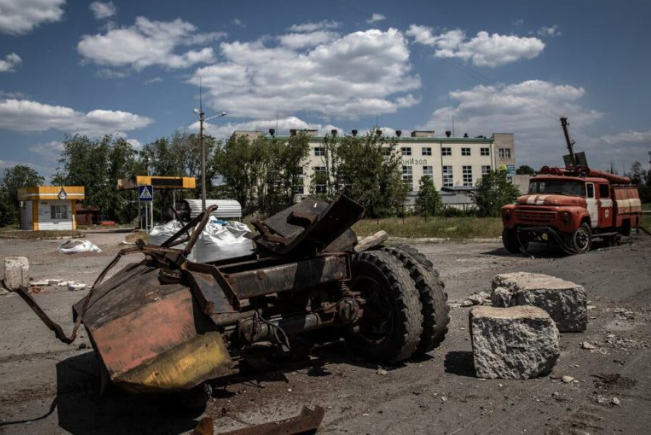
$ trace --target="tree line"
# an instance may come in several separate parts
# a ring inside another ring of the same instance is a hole
[[[207,182],[208,198],[234,198],[242,205],[244,214],[270,215],[294,203],[295,194],[308,194],[330,201],[341,192],[364,206],[370,218],[394,216],[404,212],[403,205],[410,190],[403,180],[402,163],[396,139],[383,136],[379,130],[372,130],[364,136],[350,136],[326,135],[319,147],[322,163],[311,176],[308,191],[306,173],[310,148],[308,135],[299,134],[283,140],[263,136],[252,138],[240,135],[221,142],[210,136],[204,136],[207,157],[206,178],[217,183]],[[52,182],[56,185],[85,185],[86,198],[82,204],[98,206],[104,218],[123,223],[132,222],[137,215],[137,200],[135,191],[118,192],[117,185],[119,179],[145,175],[201,177],[201,143],[198,135],[185,132],[176,132],[170,136],[157,139],[137,150],[122,137],[109,135],[93,139],[80,135],[66,137]],[[20,215],[17,191],[20,187],[44,184],[45,179],[29,166],[18,165],[5,169],[0,176],[0,226],[16,223]],[[509,181],[506,172],[498,170],[485,175],[477,182],[473,197],[477,206],[471,212],[479,216],[499,216],[501,206],[514,201],[519,193]],[[438,190],[431,178],[424,175],[420,180],[413,213],[424,216],[450,215],[451,210],[444,207]],[[651,202],[651,171],[645,171],[637,161],[628,175],[637,182],[643,202]],[[154,208],[157,212],[172,204],[170,192],[156,191]],[[200,182],[194,190],[177,191],[177,201],[186,198],[200,198]],[[534,172],[529,166],[518,167],[521,173]]]

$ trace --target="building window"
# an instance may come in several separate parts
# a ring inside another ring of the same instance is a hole
[[[402,177],[403,181],[410,191],[413,191],[413,170],[412,166],[403,166],[402,169]]]
[[[425,156],[430,156],[432,155],[432,151],[431,147],[426,147],[422,148],[422,155]]]
[[[67,206],[63,205],[51,205],[51,219],[55,219],[59,220],[64,219],[68,219],[67,208]]]
[[[443,187],[452,187],[453,185],[453,171],[452,166],[444,166],[442,167],[443,175]]]
[[[462,153],[462,156],[471,156],[471,149],[469,148],[463,148],[461,149]]]
[[[451,148],[449,147],[443,147],[442,150],[442,155],[445,156],[450,156],[452,155]]]
[[[401,150],[401,155],[404,156],[411,156],[411,147],[402,147]]]
[[[327,188],[325,183],[326,181],[326,166],[317,166],[313,167],[314,177],[315,183],[316,181],[315,188],[315,193],[322,194],[326,193]]]
[[[324,156],[325,154],[325,148],[323,147],[315,147],[314,150],[314,155],[317,156]]]
[[[392,151],[390,147],[382,147],[381,150],[383,155],[386,156],[390,156]]]
[[[463,166],[463,186],[470,187],[473,185],[472,174],[472,166]]]
[[[507,148],[500,148],[499,151],[499,158],[511,158],[511,149]]]
[[[491,166],[489,165],[482,165],[482,176],[485,175],[489,174],[491,170]]]
[[[433,166],[423,166],[423,175],[428,177],[433,178]]]
[[[294,194],[298,194],[303,195],[305,190],[304,187],[304,177],[303,168],[299,168],[300,172],[296,175],[296,177],[294,189]]]
[[[482,147],[481,150],[481,156],[490,156],[490,148],[486,147]]]

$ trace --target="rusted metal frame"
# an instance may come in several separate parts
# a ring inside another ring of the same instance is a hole
[[[203,212],[191,220],[184,226],[178,231],[164,242],[161,246],[164,247],[169,247],[184,233],[188,233],[189,229],[195,227],[197,223],[205,221],[200,228],[195,228],[194,233],[201,233],[207,222],[207,218],[216,208],[217,210],[217,205],[211,205]],[[191,240],[192,236],[187,239]]]
[[[202,263],[197,263],[188,261],[182,266],[182,270],[195,271],[201,273],[211,274],[224,293],[228,301],[235,310],[240,310],[241,306],[239,299],[230,286],[219,271],[215,266]],[[205,311],[210,311],[208,303],[210,300],[200,290],[196,282],[194,282],[192,288],[196,290],[195,294],[202,308],[207,315],[211,316],[214,312],[209,313]]]
[[[138,253],[147,253],[148,251],[157,252],[166,252],[173,251],[178,252],[178,250],[149,245],[145,245],[142,240],[138,240],[135,247],[126,248],[119,251],[112,261],[103,270],[95,281],[89,292],[85,298],[81,309],[78,314],[72,331],[70,336],[66,336],[61,326],[57,324],[48,316],[31,296],[26,288],[19,289],[18,293],[46,325],[50,329],[55,333],[55,337],[66,344],[72,343],[76,338],[80,326],[83,320],[84,315],[90,304],[94,291],[102,282],[107,273],[118,263],[122,256]]]
[[[326,411],[321,407],[317,405],[312,411],[304,405],[299,415],[286,419],[274,422],[265,423],[232,431],[220,433],[219,435],[294,435],[316,430],[320,426]]]
[[[200,222],[195,228],[192,234],[183,251],[184,255],[187,257],[196,243],[203,230],[207,224],[211,213],[219,207],[216,205],[212,205],[205,210],[201,216]]]
[[[330,254],[325,256],[318,256],[311,259],[265,267],[261,267],[230,273],[222,269],[216,269],[222,276],[224,287],[228,286],[236,297],[241,300],[291,290],[298,290],[308,287],[329,282],[350,279],[350,271],[349,256],[345,254]]]

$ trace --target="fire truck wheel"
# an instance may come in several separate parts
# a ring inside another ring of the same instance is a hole
[[[422,309],[418,290],[408,272],[400,261],[387,252],[379,251],[369,251],[356,254],[351,261],[352,279],[349,285],[353,293],[357,293],[364,302],[362,319],[349,331],[348,338],[353,348],[362,355],[373,360],[380,360],[390,363],[398,363],[411,357],[418,347],[423,328]]]
[[[444,291],[444,283],[439,279],[438,274],[433,268],[433,264],[421,253],[417,249],[407,245],[399,245],[384,248],[383,250],[389,253],[399,260],[408,271],[419,292],[423,318],[423,329],[417,351],[424,354],[438,347],[445,338],[450,320],[449,313],[449,307],[447,303],[448,296]],[[423,265],[428,264],[429,268]]]
[[[516,229],[503,228],[502,237],[503,244],[505,248],[510,253],[515,254],[520,253],[520,242],[518,239],[518,234]],[[528,242],[522,240],[522,246],[525,250],[528,246]]]
[[[589,251],[592,243],[591,228],[587,223],[583,222],[576,231],[572,234],[571,239],[572,245],[574,249],[577,254],[583,254]]]

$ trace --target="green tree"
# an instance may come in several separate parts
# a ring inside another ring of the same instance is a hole
[[[215,172],[223,177],[228,195],[238,200],[246,212],[258,211],[267,214],[272,214],[292,204],[294,195],[302,183],[302,176],[309,151],[308,136],[303,133],[289,139],[286,143],[274,138],[259,137],[253,140],[243,136],[233,137],[216,150],[213,163]]]
[[[333,199],[338,193],[342,193],[364,206],[368,217],[381,217],[394,214],[399,206],[403,203],[410,188],[402,181],[402,157],[396,153],[397,142],[381,135],[381,130],[372,130],[364,136],[349,136],[341,138],[334,136],[326,136],[323,145],[324,150],[323,161],[325,171],[313,175],[311,182],[312,193],[327,200]]]
[[[439,215],[443,208],[442,201],[440,196],[431,177],[423,175],[419,181],[419,191],[415,203],[415,209],[416,213],[422,216],[432,216]]]
[[[535,170],[531,167],[527,165],[522,165],[516,169],[516,174],[521,175],[534,175],[536,174]]]
[[[20,202],[18,199],[18,189],[30,186],[36,186],[44,184],[44,178],[38,174],[38,172],[28,166],[22,165],[16,165],[9,168],[5,168],[0,179],[0,202],[3,202],[0,206],[0,226],[16,223],[20,215]]]
[[[481,217],[498,217],[501,213],[501,207],[507,204],[512,203],[517,199],[519,193],[516,187],[509,181],[506,170],[492,171],[486,174],[477,182],[475,190],[471,195],[473,196],[477,207],[477,214]]]
[[[69,185],[80,185],[85,187],[85,196],[84,205],[94,205],[99,207],[103,215],[119,222],[127,222],[132,220],[137,212],[135,205],[135,194],[131,192],[117,192],[117,180],[134,176],[138,166],[136,159],[137,153],[124,138],[109,135],[93,140],[81,135],[75,135],[64,140],[64,145],[59,162],[59,166],[53,180],[54,184]]]

